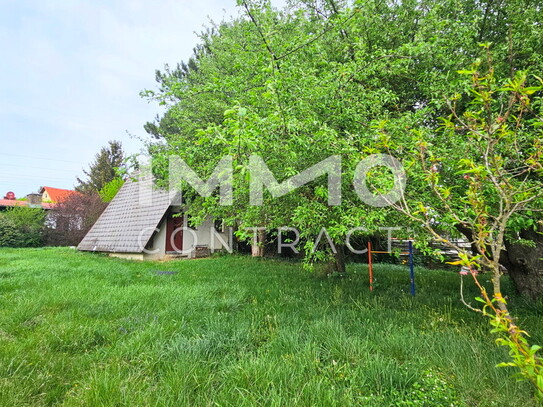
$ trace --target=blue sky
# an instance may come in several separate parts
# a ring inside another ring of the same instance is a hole
[[[218,21],[238,13],[234,0],[146,0],[0,0],[0,200],[8,190],[21,197],[43,186],[71,188],[102,146],[112,139],[120,140],[129,154],[139,153],[143,146],[139,140],[129,137],[128,133],[141,137],[147,136],[142,125],[160,112],[159,107],[139,97],[140,90],[155,87],[154,72],[167,63],[171,65],[189,58],[198,39],[195,32],[200,32],[211,19]]]

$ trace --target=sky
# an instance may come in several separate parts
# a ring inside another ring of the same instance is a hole
[[[160,107],[139,97],[140,90],[156,88],[155,70],[189,59],[198,40],[196,32],[201,32],[211,19],[217,22],[239,13],[234,0],[45,0],[0,0],[0,199],[9,191],[13,191],[19,199],[43,186],[71,189],[100,149],[113,139],[121,141],[127,155],[142,152],[143,144],[138,138],[147,137],[142,125],[161,112]]]

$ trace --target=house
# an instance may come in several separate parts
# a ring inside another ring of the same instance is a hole
[[[170,256],[181,257],[201,257],[217,250],[232,247],[232,234],[216,229],[216,223],[210,218],[195,228],[188,228],[187,223],[187,216],[183,211],[179,195],[173,194],[155,187],[152,179],[147,178],[136,181],[128,179],[77,247],[82,251],[103,252],[115,257],[139,260],[152,260],[163,259]]]
[[[33,193],[29,194],[23,199],[16,199],[14,192],[8,192],[3,199],[0,199],[0,211],[12,207],[21,207],[40,208],[45,210],[49,210],[54,209],[55,205],[58,201],[48,200],[46,201],[42,199],[42,195],[40,192],[39,194]],[[52,189],[59,191],[64,191],[72,193],[76,191]]]
[[[45,226],[51,230],[59,230],[59,232],[65,232],[66,230],[72,228],[68,225],[74,224],[76,229],[81,220],[77,218],[73,219],[65,219],[66,217],[58,213],[58,205],[70,197],[79,194],[77,191],[44,186],[40,188],[38,193],[32,193],[27,195],[27,199],[30,208],[31,207],[46,209],[47,213],[45,220]]]
[[[14,192],[7,192],[3,199],[0,199],[0,211],[5,210],[11,207],[23,207],[43,209],[47,211],[45,222],[46,227],[52,229],[56,229],[59,222],[59,216],[56,212],[60,204],[68,198],[76,194],[80,194],[77,191],[71,190],[48,187],[41,187],[38,193],[30,193],[23,199],[16,199]],[[76,223],[81,221],[76,219]]]
[[[40,188],[39,194],[41,195],[41,199],[42,203],[51,203],[55,204],[61,202],[70,196],[77,193],[76,191],[72,190],[63,189],[55,188],[45,186]]]
[[[17,200],[15,195],[14,193],[10,191],[11,192],[7,192],[3,199],[0,199],[0,210],[5,210],[6,208],[20,206],[26,206],[29,204],[24,200]]]

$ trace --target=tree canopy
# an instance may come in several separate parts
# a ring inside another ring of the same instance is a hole
[[[439,118],[451,114],[446,101],[469,88],[469,80],[456,72],[469,66],[482,55],[480,43],[490,43],[496,76],[507,77],[518,70],[542,71],[542,9],[535,1],[492,2],[468,1],[345,2],[326,0],[290,2],[284,10],[277,10],[267,2],[239,1],[240,15],[234,20],[214,25],[201,35],[192,58],[186,63],[157,72],[158,89],[141,92],[144,96],[168,107],[165,114],[145,126],[156,141],[149,146],[158,173],[166,175],[168,154],[178,154],[203,178],[210,176],[221,157],[231,155],[234,160],[235,193],[233,206],[220,206],[216,197],[203,198],[193,193],[190,208],[196,218],[208,213],[223,217],[230,224],[275,227],[285,225],[298,227],[306,238],[317,235],[321,227],[326,227],[334,241],[340,243],[349,227],[365,227],[370,234],[380,226],[405,225],[405,221],[389,209],[373,208],[363,204],[351,186],[357,163],[369,154],[390,151],[391,143],[398,158],[414,145],[410,130],[421,127],[431,133],[440,126]],[[266,194],[261,207],[248,205],[248,158],[253,154],[261,155],[277,180],[283,180],[335,154],[342,158],[342,206],[327,206],[326,181],[324,177],[278,199]],[[426,185],[421,178],[411,177],[407,187],[433,200],[425,191]],[[375,174],[375,178],[385,190],[391,180],[386,171]],[[457,101],[455,108],[461,113],[470,102],[465,97]],[[463,151],[448,143],[452,155]],[[311,249],[312,240],[306,239],[306,249]],[[465,146],[471,141],[456,139]],[[191,198],[190,187],[184,196]]]
[[[82,170],[87,177],[87,181],[77,178],[78,184],[75,190],[85,193],[98,193],[109,183],[118,177],[118,171],[124,167],[124,154],[121,142],[113,140],[108,142],[108,146],[101,148],[100,152],[96,154],[95,159],[89,166],[89,170]]]

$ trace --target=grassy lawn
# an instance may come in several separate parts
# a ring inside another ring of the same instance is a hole
[[[161,263],[136,263],[62,249],[0,249],[0,406],[60,405],[65,406],[344,406],[534,406],[529,385],[515,382],[510,369],[493,367],[508,358],[505,350],[495,346],[486,321],[463,307],[458,300],[458,275],[452,272],[417,269],[418,294],[414,299],[409,294],[407,267],[376,265],[376,292],[369,293],[365,265],[350,265],[347,278],[325,278],[302,270],[298,263],[231,257]],[[542,307],[513,298],[512,307],[536,343],[543,343]],[[477,293],[468,291],[467,298],[473,298]]]

